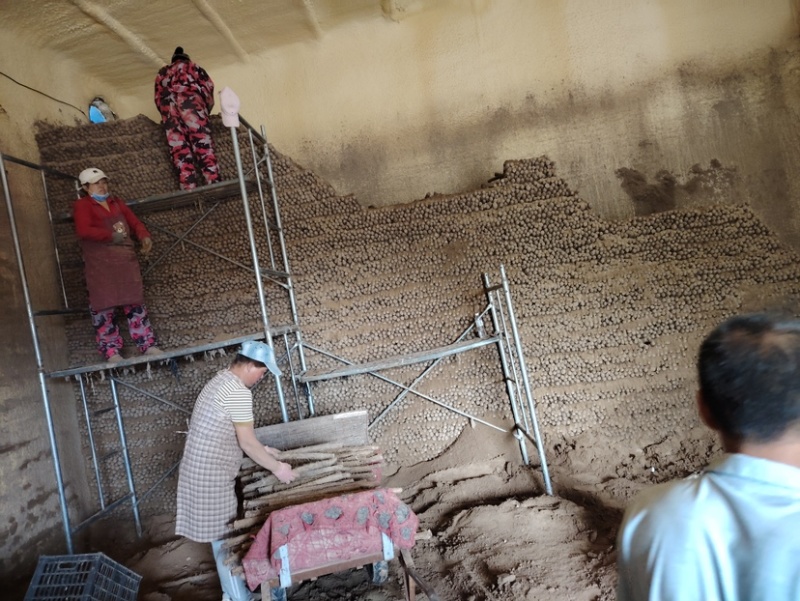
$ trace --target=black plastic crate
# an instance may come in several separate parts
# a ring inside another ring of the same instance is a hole
[[[136,601],[141,576],[135,573],[101,553],[40,557],[38,564],[24,601]]]

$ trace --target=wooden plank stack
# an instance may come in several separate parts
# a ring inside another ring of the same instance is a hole
[[[250,545],[271,512],[288,506],[307,503],[342,494],[378,487],[380,483],[383,460],[378,448],[372,445],[356,446],[342,446],[338,443],[326,443],[279,452],[276,458],[291,464],[298,477],[291,483],[283,484],[271,473],[247,458],[243,462],[238,479],[244,498],[244,517],[234,522],[232,532],[225,545],[229,552],[228,563],[240,564]]]

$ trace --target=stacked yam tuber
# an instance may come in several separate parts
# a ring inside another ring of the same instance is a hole
[[[234,521],[232,534],[227,538],[225,547],[229,552],[227,563],[238,565],[271,512],[288,506],[312,502],[329,497],[379,486],[383,464],[383,457],[376,446],[355,446],[345,447],[332,443],[328,443],[279,452],[277,458],[292,465],[297,477],[292,483],[283,484],[273,474],[251,460],[246,458],[243,462],[238,479],[243,494],[244,518]]]
[[[582,199],[546,156],[506,161],[498,177],[479,189],[378,209],[364,209],[374,199],[340,195],[327,182],[273,149],[270,153],[304,341],[356,364],[450,344],[484,302],[480,276],[505,264],[543,436],[548,445],[593,433],[629,440],[691,430],[698,424],[693,402],[695,380],[694,359],[698,342],[713,325],[734,312],[796,306],[800,293],[800,259],[749,207],[714,201],[643,217],[625,218],[624,201],[615,220],[599,218],[590,199]],[[241,199],[221,204],[179,242],[160,227],[183,235],[206,210],[188,206],[142,215],[152,229],[156,251],[142,262],[146,300],[160,344],[167,350],[261,327],[254,274],[192,245],[196,243],[247,265],[250,259],[242,228]],[[37,136],[43,163],[71,174],[93,164],[111,175],[113,192],[129,199],[178,189],[161,127],[142,116],[116,123],[45,129]],[[389,463],[407,465],[434,458],[455,440],[467,422],[461,416],[408,394],[369,432]],[[488,348],[442,360],[419,390],[463,411],[508,423],[508,401],[496,351]],[[181,457],[186,416],[140,397],[123,397],[137,489],[147,489]],[[362,409],[376,416],[398,395],[398,388],[376,378],[360,376],[315,383],[312,390],[319,415]],[[203,385],[228,359],[181,364],[177,376],[162,368],[136,375],[134,383],[189,410]],[[71,307],[86,306],[80,255],[71,224],[62,224],[55,233]],[[63,318],[72,361],[79,365],[97,360],[89,315]],[[224,180],[235,176],[230,133],[214,115],[211,126]],[[47,178],[54,211],[68,210],[75,198],[74,183]],[[279,405],[263,386],[255,407],[257,424],[280,422]],[[174,511],[174,487],[162,486],[146,497],[147,511]],[[268,284],[264,287],[271,324],[286,323],[291,312]],[[713,167],[691,174],[698,189],[716,189],[726,171]],[[398,382],[412,382],[423,368],[416,365],[394,369],[384,375]],[[116,424],[110,414],[92,433],[115,442]],[[127,494],[126,473],[121,464],[113,464],[114,493]],[[310,368],[324,367],[325,356],[308,354]],[[168,259],[156,263],[159,253],[175,244]],[[248,147],[242,130],[239,146]]]

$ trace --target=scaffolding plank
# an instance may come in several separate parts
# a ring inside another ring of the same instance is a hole
[[[304,383],[331,379],[353,375],[368,373],[390,368],[425,362],[479,348],[497,342],[498,336],[483,337],[432,349],[360,364],[348,365],[330,370],[308,370],[299,376],[298,380]]]
[[[240,182],[237,178],[214,183],[209,185],[198,187],[192,190],[180,190],[133,200],[126,201],[126,205],[138,214],[143,212],[170,209],[206,202],[212,202],[236,198],[241,198],[240,191]],[[72,214],[69,210],[53,215],[53,223],[67,223],[72,221]],[[255,180],[250,179],[246,180],[246,187],[248,194],[257,191],[257,184]]]
[[[128,206],[133,210],[139,212],[168,209],[206,201],[215,201],[233,198],[241,198],[240,191],[240,182],[237,178],[233,180],[227,180],[189,190],[182,190],[148,197],[127,202]],[[251,179],[245,180],[248,194],[257,190],[256,180]]]
[[[362,446],[370,444],[367,432],[368,420],[367,410],[360,410],[326,416],[314,417],[256,428],[254,433],[260,442],[281,450],[291,449],[332,442],[336,442],[344,446]]]
[[[200,345],[169,350],[164,351],[162,355],[142,355],[130,358],[114,363],[103,362],[99,364],[69,368],[46,373],[45,376],[51,378],[67,377],[75,375],[150,363],[159,363],[171,359],[240,344],[248,340],[263,340],[265,337],[263,333],[256,333],[237,337],[220,340]],[[276,337],[299,331],[296,325],[288,325],[270,328],[271,337]]]

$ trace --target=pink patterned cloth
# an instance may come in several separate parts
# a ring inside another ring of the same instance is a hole
[[[271,513],[243,560],[243,565],[248,586],[253,590],[267,580],[278,577],[281,568],[280,547],[287,545],[290,572],[335,564],[364,555],[381,552],[382,548],[382,534],[386,534],[396,548],[413,548],[419,518],[389,489],[374,489],[288,507]]]

